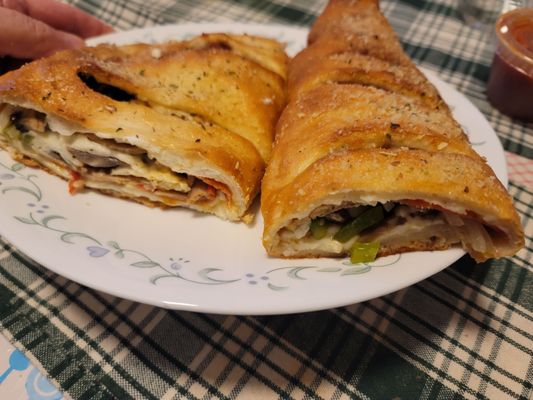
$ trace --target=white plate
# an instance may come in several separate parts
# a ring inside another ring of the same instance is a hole
[[[167,210],[154,209],[91,192],[70,196],[64,181],[38,170],[27,168],[11,160],[5,152],[0,152],[0,230],[2,235],[35,260],[51,270],[81,284],[124,298],[173,309],[232,314],[276,314],[319,310],[368,300],[406,287],[442,270],[464,254],[460,249],[438,252],[420,252],[382,258],[370,264],[352,265],[345,259],[318,259],[284,260],[267,257],[261,243],[262,220],[258,212],[254,226],[225,222],[217,218],[183,209]],[[306,30],[279,26],[228,24],[181,25],[158,27],[113,34],[91,42],[109,41],[121,44],[138,41],[151,42],[183,38],[209,31],[240,32],[270,36],[288,43],[288,51],[292,54],[305,45]],[[507,185],[507,175],[503,150],[494,132],[482,115],[466,98],[432,74],[427,74],[448,103],[452,106],[459,121],[467,128],[477,151],[486,157],[500,179]]]

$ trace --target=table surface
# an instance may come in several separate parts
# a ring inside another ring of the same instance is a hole
[[[499,113],[486,101],[485,88],[494,47],[492,34],[466,27],[458,17],[455,0],[401,0],[381,2],[382,8],[412,58],[466,95],[486,116],[506,150],[510,182],[509,188],[526,232],[526,247],[514,257],[476,265],[467,255],[442,272],[408,288],[368,302],[322,312],[265,317],[238,317],[170,311],[121,299],[82,287],[39,266],[0,237],[0,363],[0,398],[58,399],[62,398],[229,398],[353,398],[376,399],[449,398],[530,399],[533,392],[533,281],[532,265],[533,208],[533,124],[520,123]],[[71,2],[120,29],[183,22],[256,22],[309,26],[325,4],[324,0],[238,1],[117,0],[109,1],[76,0]]]

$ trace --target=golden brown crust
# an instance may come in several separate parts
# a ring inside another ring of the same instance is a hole
[[[309,35],[309,46],[294,57],[290,64],[289,75],[289,94],[292,99],[303,91],[323,83],[333,82],[354,83],[373,86],[401,94],[418,98],[429,106],[446,107],[437,91],[414,65],[404,52],[393,30],[379,10],[379,2],[375,0],[332,0],[315,23]]]
[[[313,27],[309,36],[310,45],[294,58],[289,67],[289,102],[277,125],[273,154],[262,184],[262,211],[265,222],[263,241],[269,255],[294,257],[317,256],[340,256],[347,253],[346,249],[333,251],[316,247],[294,247],[289,240],[298,241],[299,235],[286,236],[288,227],[294,228],[301,221],[309,221],[320,207],[344,204],[369,204],[415,200],[422,200],[439,209],[481,222],[495,233],[494,248],[485,252],[469,251],[479,261],[513,254],[523,246],[524,240],[520,222],[509,195],[481,156],[472,150],[465,134],[436,90],[405,55],[395,35],[378,8],[376,0],[332,0]],[[434,250],[447,248],[451,245],[444,241],[416,239],[412,243],[388,244],[381,248],[380,255],[419,250]]]
[[[410,65],[400,65],[379,58],[350,51],[323,54],[322,49],[330,49],[328,43],[318,42],[305,49],[294,58],[291,63],[289,86],[289,92],[292,98],[304,91],[324,83],[355,83],[372,86],[419,99],[429,106],[444,106],[441,98],[437,91],[419,70]]]
[[[319,42],[329,43],[338,42],[337,46],[332,47],[333,52],[346,51],[372,56],[379,59],[386,60],[398,65],[407,65],[411,64],[409,57],[404,53],[394,31],[379,9],[379,0],[334,0],[329,2],[326,8],[313,25],[308,38],[308,42],[311,47]]]
[[[159,45],[139,44],[119,47],[106,45],[57,53],[51,57],[33,62],[0,78],[0,101],[34,109],[75,126],[79,132],[94,132],[97,136],[131,144],[147,150],[150,156],[177,172],[181,172],[218,181],[229,187],[233,194],[227,219],[241,218],[259,190],[260,180],[270,153],[275,123],[285,102],[286,57],[281,45],[271,40],[242,35],[209,34],[183,42],[171,42]],[[115,86],[135,96],[133,101],[119,101],[92,89],[87,83],[87,76],[101,83]]]
[[[273,49],[243,44],[243,39],[256,43],[266,41],[271,45],[276,42],[265,39],[242,36],[233,37],[221,34],[210,34],[184,42],[171,42],[165,45],[150,45],[138,44],[119,47],[102,45],[87,51],[96,53],[97,65],[89,72],[99,80],[115,85],[136,94],[137,98],[148,103],[195,114],[249,140],[257,149],[265,161],[269,159],[275,124],[285,103],[285,93],[286,57],[280,45]]]
[[[469,155],[475,158],[480,158],[470,147],[459,124],[450,117],[447,107],[436,109],[430,108],[411,98],[360,85],[323,84],[301,95],[288,105],[278,123],[275,149],[263,188],[268,191],[281,187],[292,181],[302,170],[325,155],[341,150],[367,148],[397,148],[406,147],[431,151],[455,152]]]

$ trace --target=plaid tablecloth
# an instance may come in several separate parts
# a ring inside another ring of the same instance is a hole
[[[531,178],[514,180],[512,174],[509,189],[526,230],[526,247],[514,257],[477,265],[467,256],[440,273],[404,290],[364,303],[321,312],[265,317],[226,316],[170,311],[125,300],[82,287],[41,267],[0,237],[0,331],[64,392],[66,397],[89,399],[103,398],[136,399],[206,398],[243,399],[275,398],[453,399],[531,399],[533,376],[533,273],[532,269],[533,189]],[[511,158],[513,168],[530,171],[533,152],[533,126],[511,120],[489,106],[484,95],[493,49],[492,35],[468,28],[458,19],[455,0],[382,0],[382,7],[410,55],[420,64],[432,70],[471,99],[492,124]],[[72,3],[121,29],[178,22],[221,21],[273,22],[308,27],[323,7],[326,1],[290,0],[264,1],[161,0],[155,1],[127,0],[108,1],[78,0]]]

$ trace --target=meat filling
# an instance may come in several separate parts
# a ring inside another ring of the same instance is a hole
[[[228,201],[231,194],[226,185],[206,178],[190,176],[184,173],[175,172],[160,163],[149,155],[145,150],[127,143],[120,143],[114,140],[101,138],[93,134],[74,133],[70,135],[62,135],[51,130],[45,115],[41,113],[7,105],[0,106],[0,139],[20,153],[39,163],[49,170],[69,180],[69,191],[74,194],[86,187],[115,192],[122,196],[142,198],[169,206],[173,206],[186,203],[199,204]]]

